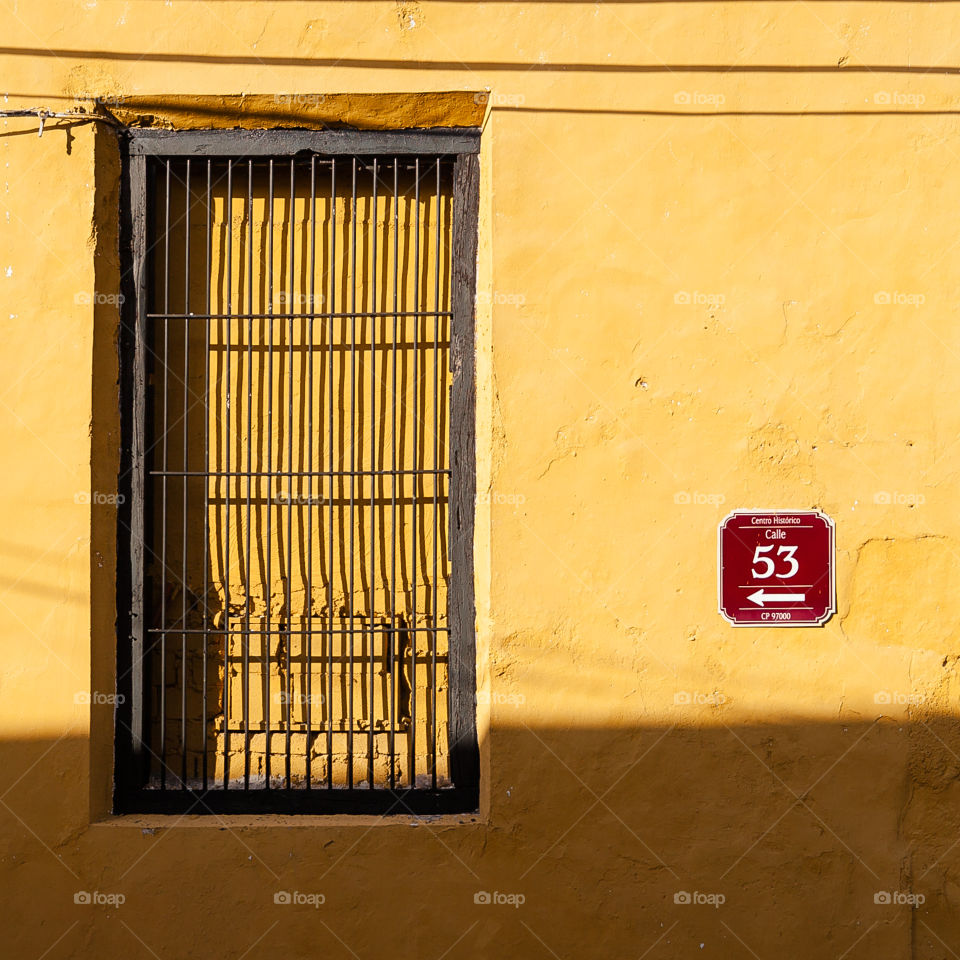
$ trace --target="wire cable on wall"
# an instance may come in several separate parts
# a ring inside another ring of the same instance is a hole
[[[125,126],[109,115],[72,111],[57,112],[41,108],[29,108],[15,110],[0,110],[0,117],[8,118],[25,117],[36,117],[39,121],[38,137],[42,137],[46,121],[53,119],[66,119],[84,121],[97,121],[106,123],[116,128]]]

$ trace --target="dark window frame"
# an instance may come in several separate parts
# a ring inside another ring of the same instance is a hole
[[[476,649],[473,547],[476,484],[475,397],[475,305],[479,191],[479,130],[472,127],[404,131],[210,130],[131,130],[122,136],[121,241],[124,298],[119,342],[121,438],[119,489],[124,495],[117,516],[117,693],[115,736],[114,812],[178,814],[434,814],[476,812],[479,802],[479,757],[476,721]],[[146,752],[142,747],[146,717],[142,662],[144,651],[144,447],[146,423],[145,351],[148,253],[148,157],[242,158],[265,157],[289,158],[305,153],[320,157],[373,155],[412,156],[423,154],[453,156],[451,386],[449,531],[451,575],[449,591],[448,750],[452,787],[443,789],[405,788],[226,789],[211,782],[207,790],[144,790],[147,775]]]

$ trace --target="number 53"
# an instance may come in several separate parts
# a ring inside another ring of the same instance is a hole
[[[774,545],[756,546],[752,564],[757,565],[764,565],[763,571],[759,572],[755,565],[751,570],[751,575],[756,579],[762,579],[767,578],[774,574],[775,564],[773,558],[763,555],[774,549]],[[787,579],[795,576],[799,569],[799,563],[793,558],[798,547],[783,545],[777,548],[777,557],[783,557],[790,566],[789,572],[775,574],[780,579]]]

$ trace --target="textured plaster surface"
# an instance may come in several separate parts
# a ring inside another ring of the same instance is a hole
[[[38,2],[6,2],[0,56],[2,108],[90,109],[93,95],[123,122],[169,126],[484,126],[478,309],[478,664],[484,795],[479,815],[452,821],[110,818],[111,708],[83,696],[112,693],[115,511],[92,495],[116,492],[117,153],[111,129],[74,121],[0,120],[0,445],[0,884],[6,895],[3,955],[13,958],[316,956],[430,958],[647,957],[948,958],[960,942],[960,711],[958,462],[956,132],[952,5],[892,3],[554,3]],[[837,521],[839,613],[821,630],[734,630],[716,613],[715,525],[731,508],[821,508]],[[276,891],[324,894],[322,906],[274,904]],[[474,904],[477,891],[524,896],[523,905]],[[124,895],[125,903],[75,904],[77,891]],[[675,902],[681,892],[724,897],[722,905]]]

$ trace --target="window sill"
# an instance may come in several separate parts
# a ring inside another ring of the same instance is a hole
[[[323,829],[350,827],[437,828],[459,827],[475,829],[487,826],[479,813],[413,816],[406,814],[374,815],[292,815],[288,814],[232,815],[127,814],[109,815],[90,824],[92,829],[139,829],[145,833],[178,828],[204,828],[217,830],[286,829],[296,828]]]

